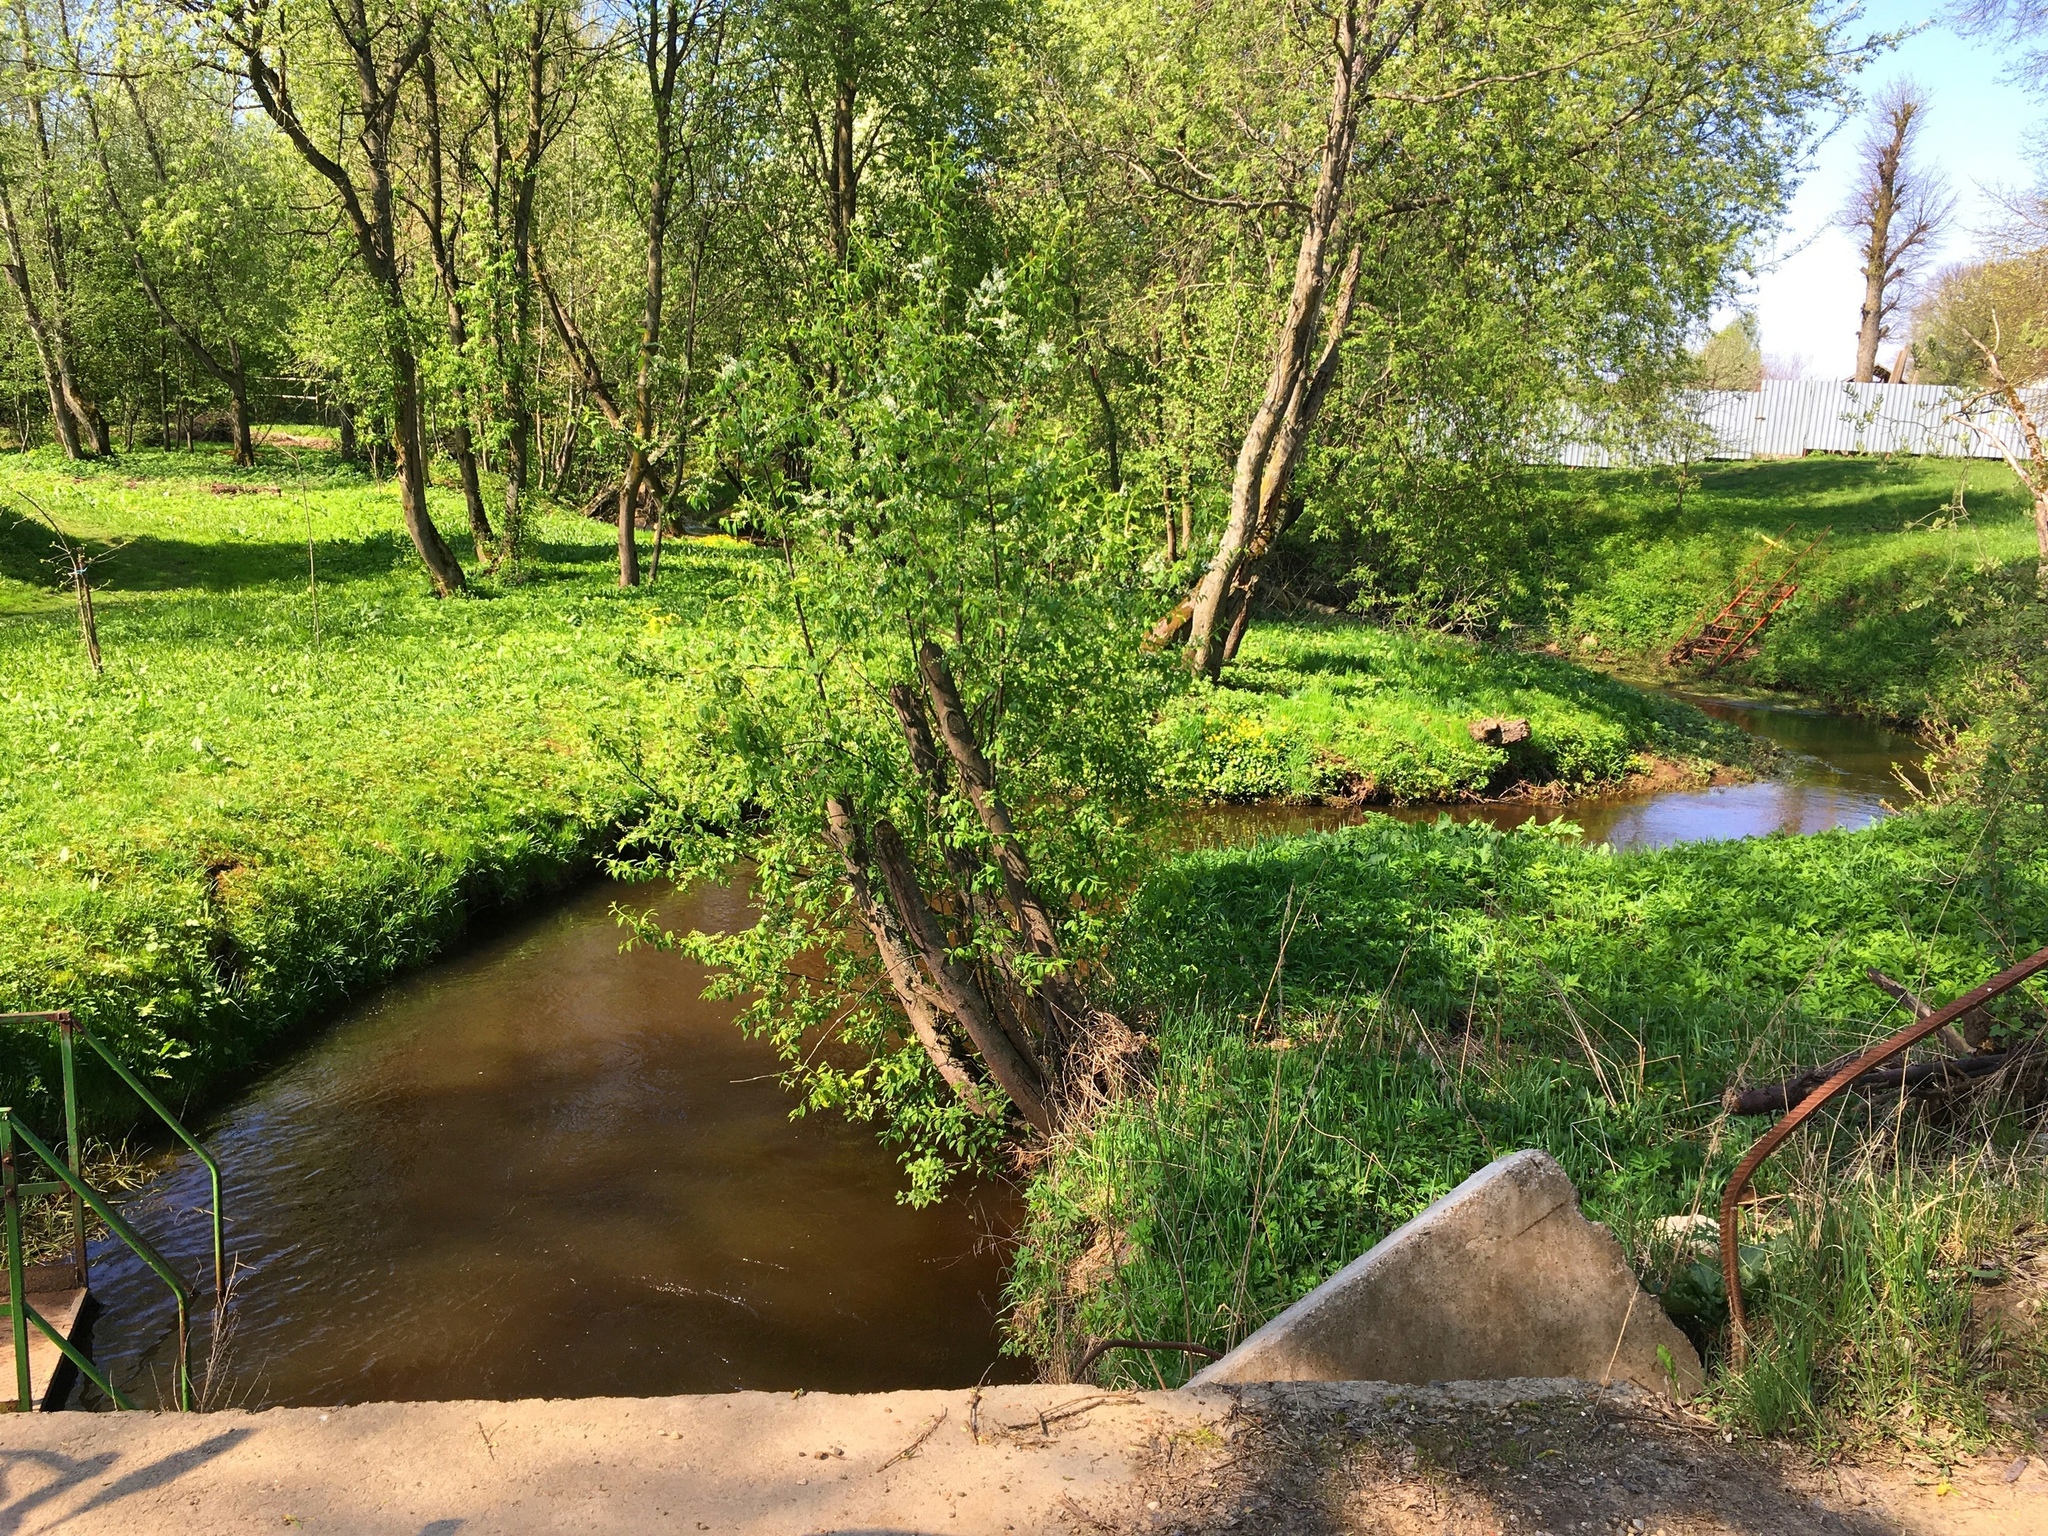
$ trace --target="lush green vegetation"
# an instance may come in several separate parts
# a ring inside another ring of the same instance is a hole
[[[1827,530],[1827,538],[1801,569],[1802,592],[1772,623],[1753,662],[1732,674],[1850,708],[1909,720],[1954,714],[1965,701],[1978,659],[1970,643],[1973,634],[2032,596],[2035,556],[2030,497],[2004,465],[1990,461],[1815,457],[1794,461],[1696,466],[1681,496],[1674,472],[1562,472],[1548,489],[1556,499],[1545,548],[1530,557],[1543,574],[1530,582],[1529,622],[1575,653],[1652,666],[1701,613],[1725,597],[1740,571],[1775,539],[1797,548]]]
[[[1153,733],[1161,753],[1160,780],[1176,796],[1228,799],[1437,801],[1476,797],[1544,784],[1575,791],[1622,782],[1664,760],[1702,773],[1718,763],[1750,764],[1754,739],[1711,721],[1690,705],[1641,691],[1568,663],[1428,631],[1384,629],[1344,620],[1273,620],[1253,628],[1221,688],[1183,693],[1170,704]],[[1476,741],[1467,726],[1485,717],[1527,719],[1530,739],[1509,747]]]
[[[1874,964],[1940,997],[1971,985],[2048,924],[2048,861],[2037,855],[1988,867],[1974,812],[1903,816],[1869,831],[1613,854],[1556,834],[1373,820],[1344,832],[1184,856],[1154,874],[1131,905],[1120,949],[1124,990],[1159,1004],[1157,1086],[1106,1111],[1037,1178],[1016,1287],[1022,1341],[1044,1357],[1070,1360],[1084,1338],[1131,1336],[1231,1343],[1490,1159],[1528,1145],[1548,1149],[1573,1175],[1590,1214],[1611,1224],[1714,1361],[1724,1306],[1714,1268],[1656,1233],[1656,1218],[1713,1210],[1728,1172],[1766,1122],[1724,1117],[1718,1096],[1731,1081],[1763,1082],[1862,1042],[1895,1018],[1862,969]],[[1750,1373],[1716,1380],[1715,1399],[1759,1428],[1837,1438],[1870,1430],[1917,1435],[1940,1423],[1984,1436],[1988,1394],[2048,1387],[2039,1344],[2004,1347],[1970,1327],[1967,1271],[2048,1213],[2048,1191],[2022,1117],[1898,1123],[1850,1107],[1808,1140],[1820,1150],[1765,1170],[1768,1219],[1752,1234],[1762,1345]],[[1113,1376],[1140,1384],[1181,1374],[1165,1357],[1113,1356]],[[2009,1011],[2014,1027],[2039,1027],[2031,1002]]]
[[[186,1094],[255,1059],[281,1031],[443,946],[478,913],[559,882],[589,860],[641,796],[605,743],[629,743],[652,685],[621,660],[676,616],[713,613],[747,555],[699,542],[671,542],[656,587],[621,592],[610,579],[608,530],[565,515],[543,522],[515,577],[480,583],[467,601],[436,602],[395,520],[395,488],[316,452],[235,471],[217,449],[193,454],[143,452],[58,474],[48,453],[0,461],[0,928],[0,1008],[71,1007]],[[25,499],[32,496],[73,539],[113,541],[116,550],[93,569],[105,676],[90,675],[71,598],[53,582],[51,537]],[[43,1092],[48,1053],[39,1031],[14,1032],[1,1044],[0,1073],[17,1105]]]

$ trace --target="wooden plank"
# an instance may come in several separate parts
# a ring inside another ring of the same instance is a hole
[[[73,1341],[88,1300],[88,1291],[76,1286],[55,1290],[38,1290],[31,1287],[28,1291],[29,1305],[69,1341]],[[61,1350],[32,1323],[28,1324],[31,1397],[38,1410],[47,1410],[53,1406],[49,1399],[63,1360]],[[15,1353],[11,1327],[0,1325],[0,1402],[12,1407],[16,1393]],[[66,1265],[60,1271],[68,1278],[72,1273]]]

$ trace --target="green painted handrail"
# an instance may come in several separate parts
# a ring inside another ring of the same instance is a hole
[[[106,1045],[64,1011],[57,1019],[65,1083],[67,1130],[74,1174],[79,1172],[72,1042],[74,1035],[83,1039],[201,1161],[209,1174],[212,1202],[212,1237],[216,1303],[225,1298],[224,1244],[220,1170],[217,1162],[135,1074],[114,1055]],[[82,1223],[78,1223],[78,1267],[83,1271]]]
[[[164,1282],[173,1295],[177,1311],[176,1389],[179,1409],[189,1412],[193,1408],[189,1364],[189,1330],[190,1292],[168,1263],[103,1197],[74,1172],[7,1107],[0,1107],[0,1198],[4,1198],[5,1229],[10,1286],[9,1309],[16,1350],[16,1374],[20,1410],[33,1411],[27,1352],[27,1311],[24,1255],[20,1223],[20,1202],[13,1144],[16,1137],[63,1181]]]

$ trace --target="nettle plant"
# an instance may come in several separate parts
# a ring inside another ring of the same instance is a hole
[[[642,923],[642,935],[717,968],[712,994],[748,998],[741,1026],[774,1042],[802,1105],[876,1123],[903,1158],[913,1203],[936,1199],[952,1176],[1059,1133],[1138,1071],[1143,1043],[1102,1005],[1101,930],[1130,881],[1136,850],[1124,811],[1147,787],[1146,725],[1174,675],[1140,650],[1142,596],[1124,508],[1056,417],[1071,365],[1049,272],[1035,264],[975,272],[942,211],[909,249],[857,244],[824,302],[778,342],[728,367],[699,481],[741,488],[728,520],[765,547],[721,652],[676,668],[683,703],[666,760],[649,768],[662,802],[624,850],[623,865],[684,880],[746,878],[760,919],[744,932],[669,934]]]

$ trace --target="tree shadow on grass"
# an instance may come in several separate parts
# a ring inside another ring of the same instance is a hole
[[[186,591],[219,594],[269,586],[303,588],[308,572],[308,546],[301,541],[191,540],[142,535],[123,541],[91,570],[95,592],[111,594]],[[316,538],[313,550],[321,583],[385,578],[417,568],[423,588],[426,577],[401,529],[344,539]],[[0,577],[61,596],[69,590],[60,578],[61,549],[47,526],[10,508],[0,506]],[[603,546],[537,538],[528,545],[527,581],[580,580],[612,564],[612,550]],[[99,541],[84,541],[88,556],[108,548]]]
[[[185,590],[219,593],[273,584],[304,584],[308,550],[303,542],[226,540],[215,542],[142,535],[108,544],[98,540],[78,541],[89,556],[104,554],[91,569],[95,592],[153,592]],[[47,526],[10,508],[0,507],[0,577],[55,591],[60,588],[61,548]],[[385,533],[348,540],[318,540],[315,547],[321,579],[339,581],[386,575],[399,561],[412,558],[409,550]]]

